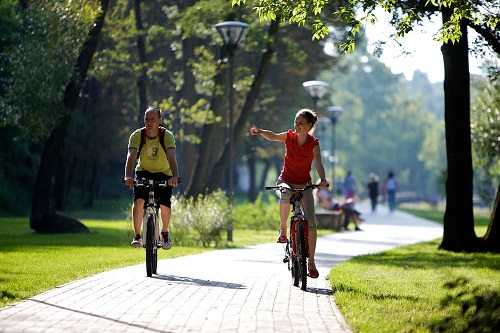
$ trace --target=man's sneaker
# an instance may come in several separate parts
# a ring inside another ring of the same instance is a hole
[[[130,245],[135,248],[143,247],[142,246],[142,238],[140,234],[137,234],[134,238]]]
[[[165,250],[169,250],[172,246],[172,245],[169,232],[162,232],[163,243],[162,248]]]

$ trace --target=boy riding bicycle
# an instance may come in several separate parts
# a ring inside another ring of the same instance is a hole
[[[134,200],[132,208],[132,213],[135,236],[131,243],[131,247],[142,247],[142,241],[140,232],[142,223],[144,204],[148,197],[148,190],[144,188],[135,188],[132,174],[136,159],[138,160],[135,170],[135,175],[136,179],[167,180],[169,186],[157,190],[160,206],[160,213],[162,224],[163,249],[168,250],[172,246],[168,229],[171,216],[171,203],[172,187],[177,187],[179,180],[178,166],[175,153],[175,139],[172,133],[165,129],[159,128],[162,122],[160,109],[151,105],[145,112],[144,117],[145,129],[138,129],[132,133],[129,139],[127,159],[125,165],[124,183],[131,189],[134,188]],[[145,130],[145,142],[142,142],[142,134]],[[160,131],[164,131],[164,135],[160,135]],[[163,145],[160,141],[161,137],[164,141]]]

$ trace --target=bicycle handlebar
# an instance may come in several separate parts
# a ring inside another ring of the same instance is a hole
[[[167,181],[165,180],[159,181],[141,180],[134,180],[134,186],[137,187],[145,187],[150,186],[167,187],[168,185]]]
[[[134,182],[134,187],[147,187],[152,185],[154,188],[155,186],[162,187],[169,187],[168,182],[167,180],[156,181],[144,179],[145,180],[135,180],[134,178],[133,184]],[[181,179],[179,177],[178,182],[179,185],[181,183]],[[122,178],[122,183],[126,182],[123,179]]]
[[[159,181],[143,180],[134,180],[134,186],[137,187],[144,187],[151,186],[166,187],[170,187],[172,186],[168,185],[168,181],[166,180]],[[182,183],[181,182],[180,178],[178,181],[178,184]]]
[[[305,186],[307,187],[295,189],[291,188],[285,183],[284,185],[268,186],[265,187],[266,190],[270,190],[291,191],[304,191],[308,189],[315,189],[319,188],[319,184],[315,184],[309,183]],[[327,184],[327,186],[328,188],[329,184]]]

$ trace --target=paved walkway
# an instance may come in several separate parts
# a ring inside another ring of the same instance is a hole
[[[317,279],[308,279],[308,290],[305,292],[291,285],[291,276],[282,260],[283,249],[281,244],[267,244],[240,249],[221,250],[195,255],[158,261],[158,274],[152,278],[146,278],[144,264],[113,270],[63,285],[24,301],[0,309],[0,332],[229,332],[327,332],[342,333],[351,331],[337,308],[326,277],[333,266],[357,255],[380,252],[400,246],[438,238],[442,236],[442,226],[401,212],[390,214],[381,206],[376,214],[369,213],[366,205],[358,205],[367,221],[362,225],[364,231],[337,233],[318,239],[316,261],[321,277]]]

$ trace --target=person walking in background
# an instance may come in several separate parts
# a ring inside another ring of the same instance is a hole
[[[342,197],[344,191],[343,190],[343,182],[341,177],[337,177],[336,182],[336,192],[335,192],[337,196]]]
[[[370,173],[369,177],[369,181],[367,185],[367,187],[369,195],[371,201],[371,205],[372,213],[376,212],[377,205],[378,201],[379,191],[379,185],[378,176],[374,173]]]
[[[394,174],[391,170],[384,182],[383,187],[384,195],[387,195],[387,198],[390,212],[394,212],[396,208],[396,193],[399,189],[399,187]]]
[[[272,141],[283,142],[285,147],[284,165],[276,184],[284,183],[295,189],[300,188],[304,188],[306,184],[312,181],[310,172],[312,168],[313,160],[320,179],[319,188],[326,188],[329,184],[325,177],[325,170],[322,161],[319,140],[310,134],[318,119],[316,113],[309,109],[302,109],[297,112],[294,122],[294,130],[288,130],[287,132],[277,133],[267,130],[258,128],[255,124],[251,127],[250,132],[253,136],[261,135],[267,140]],[[315,258],[314,260],[317,236],[315,211],[313,194],[311,189],[304,191],[301,203],[305,214],[309,223],[309,246],[310,254],[308,262],[309,264],[309,276],[312,278],[318,278],[319,274],[315,265]],[[280,217],[280,233],[277,243],[287,243],[287,228],[288,218],[291,210],[290,203],[291,192],[285,192],[281,194],[279,207]]]
[[[346,176],[344,180],[345,197],[346,201],[348,199],[353,199],[354,201],[356,194],[356,179],[354,175],[353,175],[351,171],[348,171]]]

